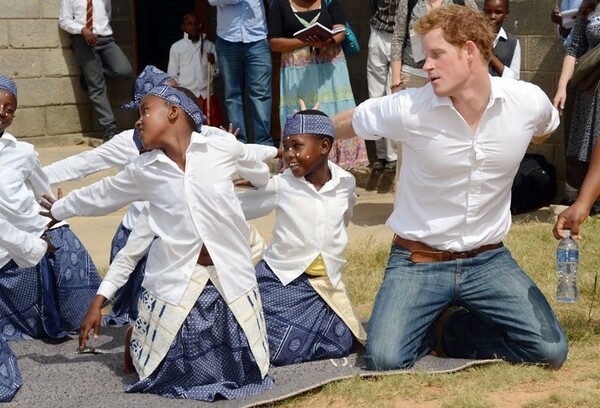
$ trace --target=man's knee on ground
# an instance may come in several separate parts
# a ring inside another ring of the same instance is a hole
[[[537,361],[533,362],[547,364],[552,368],[560,368],[566,360],[568,352],[568,348],[566,340],[562,340],[556,342],[540,344],[537,351],[538,357]]]
[[[385,351],[385,350],[370,346],[367,340],[367,346],[364,358],[368,370],[379,371],[393,370],[411,368],[414,364],[414,358],[409,358],[409,356],[401,355],[403,353]]]

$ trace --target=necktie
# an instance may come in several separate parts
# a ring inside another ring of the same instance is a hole
[[[93,26],[93,4],[92,0],[87,0],[86,17],[86,28],[90,30],[92,30]]]

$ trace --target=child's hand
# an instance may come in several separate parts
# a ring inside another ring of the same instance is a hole
[[[50,238],[49,236],[45,235],[44,235],[40,238],[45,241],[46,241],[47,245],[47,253],[53,254],[56,252],[57,248],[51,243]]]
[[[207,53],[207,62],[208,60],[209,64],[214,65],[215,63],[215,57],[213,53]]]
[[[303,99],[299,99],[298,102],[300,107],[300,111],[308,110],[307,109],[304,99],[303,101]],[[317,110],[319,110],[318,109],[320,105],[320,101],[317,101],[313,107],[310,109]],[[295,113],[299,112],[298,110],[294,110]]]
[[[237,138],[240,132],[240,128],[236,128],[234,132],[233,127],[233,125],[230,121],[228,128],[229,129],[226,129],[222,126],[220,126],[220,129],[227,131],[227,132],[232,134]]]
[[[48,195],[44,193],[42,195],[43,200],[40,200],[39,203],[41,206],[48,210],[49,211],[40,211],[39,214],[43,216],[47,217],[51,219],[51,221],[47,226],[47,228],[49,228],[60,221],[54,218],[51,212],[52,206],[56,201],[55,199]]]
[[[83,350],[86,346],[89,334],[93,329],[93,336],[94,340],[97,340],[99,336],[102,313],[101,315],[102,306],[107,299],[101,295],[96,295],[92,302],[82,323],[79,335],[79,350]]]
[[[50,214],[51,221],[45,226],[46,231],[47,230],[51,228],[60,221],[53,218],[50,213],[51,207],[54,202],[56,201],[52,199],[53,198],[47,196],[46,194],[42,194],[42,198],[43,198],[49,201],[49,199],[52,200],[50,206],[50,208],[46,207],[45,203],[40,202],[40,206],[41,205],[48,209],[48,214]],[[57,189],[57,195],[58,199],[60,199],[64,196],[62,187],[60,185]],[[45,212],[40,212],[41,215],[47,216]]]
[[[239,180],[234,183],[234,186],[239,187],[254,187],[254,186],[250,181],[241,179],[243,180]]]

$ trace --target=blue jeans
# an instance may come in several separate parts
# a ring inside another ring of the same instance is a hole
[[[271,111],[272,103],[271,80],[272,65],[269,45],[266,39],[252,43],[230,42],[217,37],[216,43],[217,57],[224,84],[225,104],[229,121],[240,130],[238,138],[241,142],[248,143],[247,129],[245,121],[244,98],[244,88],[247,87],[251,108],[254,143],[272,146],[273,142],[271,135]]]
[[[409,260],[410,252],[393,244],[382,284],[377,296],[368,328],[368,336],[365,357],[369,369],[380,370],[408,368],[433,349],[435,342],[432,325],[442,312],[450,305],[462,306],[466,310],[451,316],[443,331],[443,347],[450,357],[476,358],[502,358],[514,362],[544,363],[559,368],[567,357],[567,342],[561,327],[544,296],[535,284],[521,269],[505,247],[483,252],[472,258],[436,263],[414,263]]]

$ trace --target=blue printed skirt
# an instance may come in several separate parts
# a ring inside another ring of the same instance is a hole
[[[38,265],[30,268],[20,268],[12,260],[0,270],[0,333],[7,340],[14,340],[36,338],[59,338],[77,330],[80,326],[101,282],[101,278],[88,252],[67,225],[46,231],[50,241],[57,249],[54,254],[46,253]]]
[[[147,392],[170,398],[192,399],[211,402],[217,399],[232,399],[248,397],[269,389],[274,385],[272,377],[268,375],[263,378],[249,346],[245,335],[233,314],[213,284],[209,280],[177,334],[165,358],[150,376],[126,387],[125,392]]]
[[[311,286],[307,277],[304,273],[285,287],[264,260],[256,266],[256,272],[265,318],[272,364],[278,366],[323,359],[343,357],[349,355],[353,342],[352,332],[344,322],[327,304]]]
[[[17,359],[4,338],[0,335],[0,402],[7,402],[11,401],[16,393],[23,383],[20,371],[17,364]]]
[[[144,276],[147,257],[147,253],[138,263],[125,284],[116,292],[114,300],[112,303],[112,308],[108,315],[103,317],[103,325],[124,325],[136,321],[138,314],[138,301],[141,291],[141,286]],[[111,246],[110,262],[112,262],[117,254],[126,244],[131,231],[121,223],[118,228],[113,238]]]

